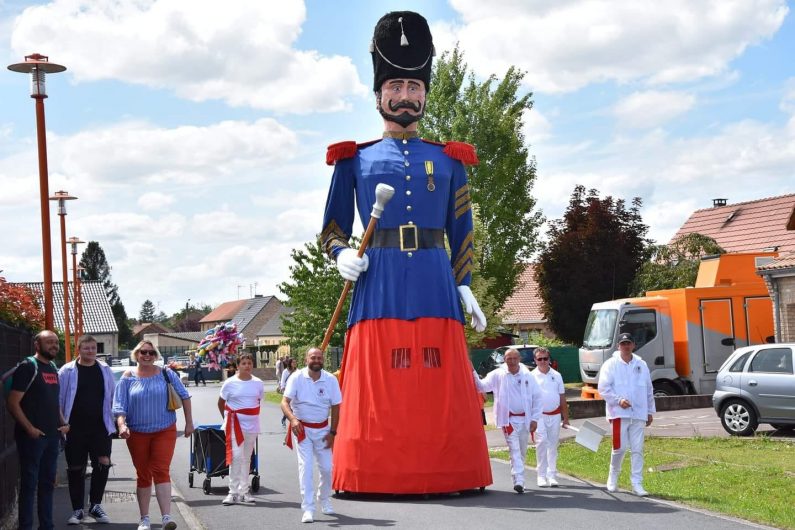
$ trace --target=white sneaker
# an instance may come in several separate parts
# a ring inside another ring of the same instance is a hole
[[[88,515],[95,519],[96,523],[109,523],[110,521],[109,517],[100,504],[93,504],[88,511]]]
[[[312,512],[307,510],[303,512],[301,520],[302,523],[313,523],[314,521]]]
[[[240,504],[251,505],[257,504],[255,498],[248,493],[245,494],[237,498],[237,502]]]
[[[537,486],[540,487],[548,487],[549,485],[546,478],[544,477],[539,476],[537,479]]]
[[[177,527],[177,523],[173,520],[169,514],[167,514],[162,516],[162,528],[165,530],[175,530]]]
[[[555,488],[559,487],[559,484],[555,477],[550,477],[549,479],[548,477],[548,482],[549,486]]]
[[[328,515],[332,515],[336,513],[334,510],[330,500],[326,500],[321,502],[321,510],[323,514]]]
[[[633,491],[635,495],[641,497],[645,497],[649,495],[649,494],[640,484],[636,484],[634,485],[633,486]]]
[[[618,490],[617,484],[618,480],[618,475],[614,476],[611,474],[609,474],[607,482],[607,491],[613,493],[617,492]]]
[[[145,517],[141,517],[137,530],[151,530],[151,527],[150,520],[149,516],[143,516]]]
[[[79,509],[74,511],[67,521],[67,525],[74,525],[81,524],[84,519],[84,513],[82,509]]]
[[[230,493],[223,499],[222,504],[226,506],[236,504],[238,500],[237,495],[233,494],[234,493]]]

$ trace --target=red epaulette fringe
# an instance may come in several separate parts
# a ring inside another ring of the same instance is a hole
[[[443,152],[452,158],[458,160],[467,165],[476,165],[480,162],[477,157],[476,150],[473,145],[463,142],[450,141],[446,143]]]
[[[327,150],[326,159],[327,165],[334,165],[336,161],[354,157],[358,149],[356,141],[344,141],[329,145]]]

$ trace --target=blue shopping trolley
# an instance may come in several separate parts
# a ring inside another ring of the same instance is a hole
[[[189,487],[194,487],[194,472],[205,473],[202,490],[206,495],[211,493],[211,477],[226,477],[229,473],[229,468],[226,464],[226,447],[225,432],[221,429],[221,425],[201,425],[196,428],[191,437],[190,468],[188,479]],[[253,476],[251,483],[251,491],[257,494],[260,484],[258,469],[258,441],[257,439],[251,459],[250,472]]]

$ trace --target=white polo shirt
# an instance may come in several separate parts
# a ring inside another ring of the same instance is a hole
[[[238,374],[227,379],[222,386],[220,393],[221,398],[225,400],[227,405],[233,410],[255,408],[260,406],[261,400],[264,393],[264,386],[262,381],[254,375],[247,381],[239,379]],[[260,433],[260,428],[259,415],[254,415],[238,414],[237,416],[243,432],[250,433]],[[226,428],[228,413],[225,412],[222,429]]]
[[[330,373],[321,369],[321,374],[316,382],[309,375],[309,367],[305,367],[295,372],[287,381],[284,396],[290,399],[290,406],[297,418],[305,422],[318,423],[328,420],[330,408],[341,403],[342,399],[338,380]]]
[[[560,406],[560,395],[565,393],[564,383],[561,374],[551,367],[545,375],[540,369],[536,368],[531,372],[542,392],[542,406],[543,412],[550,412],[556,409]]]

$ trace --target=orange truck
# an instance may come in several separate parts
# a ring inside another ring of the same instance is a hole
[[[710,394],[714,392],[716,374],[722,364],[736,348],[773,341],[774,332],[772,303],[765,282],[756,273],[756,267],[768,263],[778,255],[774,252],[757,253],[734,253],[702,258],[695,286],[691,287],[647,292],[643,297],[621,299],[593,304],[588,318],[582,346],[579,351],[580,370],[583,383],[582,398],[599,398],[597,390],[598,377],[601,366],[617,349],[617,338],[620,333],[631,333],[635,342],[635,353],[644,359],[649,368],[656,396],[692,394]]]

